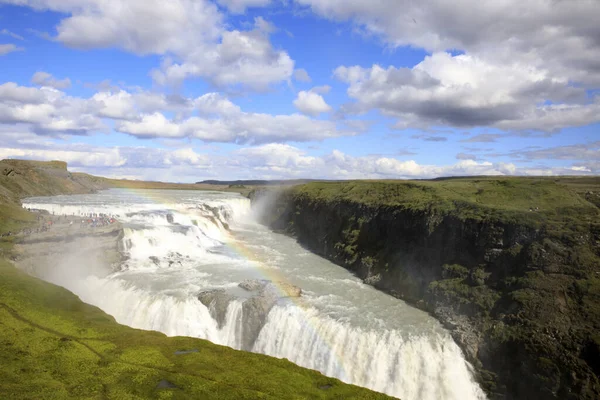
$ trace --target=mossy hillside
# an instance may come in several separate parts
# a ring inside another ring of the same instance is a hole
[[[183,398],[246,399],[266,398],[279,399],[332,398],[381,399],[388,397],[323,376],[317,372],[301,368],[287,361],[251,353],[237,351],[198,339],[178,337],[169,338],[160,333],[136,330],[117,324],[114,319],[95,307],[85,304],[67,290],[24,274],[4,260],[0,260],[0,392],[3,398],[17,399],[116,398]]]

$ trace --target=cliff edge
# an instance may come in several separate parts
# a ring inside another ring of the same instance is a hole
[[[280,191],[258,191],[251,194],[254,204],[264,209],[263,222],[273,228],[295,236],[300,243],[312,251],[352,271],[371,285],[430,312],[446,325],[478,372],[480,382],[492,399],[600,399],[600,209],[600,178],[508,178],[472,178],[431,181],[369,181],[312,183]]]

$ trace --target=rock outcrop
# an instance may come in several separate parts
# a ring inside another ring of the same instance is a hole
[[[32,232],[28,234],[21,235],[14,248],[13,258],[19,268],[34,276],[59,284],[66,277],[79,277],[83,278],[89,275],[103,277],[117,270],[125,258],[118,245],[122,241],[123,231],[121,224],[117,223],[106,226],[93,228],[89,227],[81,227],[77,224],[70,225],[71,220],[76,222],[80,219],[73,217],[54,217],[48,216],[47,219],[53,218],[55,222],[49,230],[42,232]]]
[[[228,307],[231,301],[236,300],[243,301],[242,308],[242,349],[249,351],[251,350],[261,330],[265,323],[270,310],[281,299],[287,297],[300,297],[302,292],[300,288],[285,282],[274,282],[267,280],[247,280],[240,283],[238,286],[248,292],[249,296],[245,297],[235,295],[235,294],[224,289],[215,289],[204,291],[198,294],[198,298],[209,310],[221,329],[224,325]]]

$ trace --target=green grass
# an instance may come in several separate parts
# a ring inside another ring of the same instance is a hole
[[[417,211],[434,210],[442,214],[452,214],[464,218],[512,220],[536,225],[549,219],[564,222],[576,215],[578,220],[584,218],[589,222],[598,215],[598,208],[577,193],[573,186],[553,178],[504,177],[492,178],[482,178],[462,178],[433,181],[357,181],[335,182],[316,182],[298,186],[291,190],[294,195],[312,202],[350,202],[357,203],[370,207],[395,207]]]

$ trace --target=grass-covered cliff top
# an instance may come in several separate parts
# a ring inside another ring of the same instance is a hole
[[[549,219],[562,219],[567,216],[588,219],[598,216],[598,208],[586,198],[586,193],[591,192],[597,196],[600,192],[600,177],[539,178],[517,177],[474,177],[424,181],[373,181],[316,182],[298,186],[292,189],[292,193],[309,201],[330,202],[351,202],[370,207],[397,207],[416,210],[432,210],[442,213],[452,213],[462,217],[507,219],[534,223]]]

